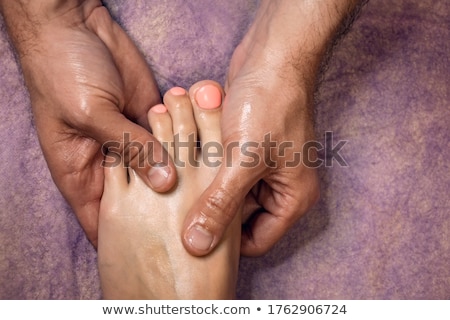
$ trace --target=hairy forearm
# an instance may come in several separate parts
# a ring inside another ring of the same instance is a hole
[[[340,34],[347,30],[357,12],[368,0],[279,0],[275,1],[263,0],[258,10],[255,20],[243,42],[244,47],[252,56],[262,54],[264,59],[276,66],[290,65],[297,74],[301,73],[303,78],[309,77],[312,82],[324,57]]]
[[[49,31],[53,28],[58,28],[66,26],[72,26],[84,21],[94,7],[101,5],[100,1],[96,0],[0,0],[0,12],[4,19],[8,33],[20,57],[27,54],[31,50],[39,45],[40,41],[40,37],[43,32]]]

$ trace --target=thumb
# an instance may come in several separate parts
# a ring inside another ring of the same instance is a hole
[[[259,180],[260,172],[255,172],[256,168],[245,168],[238,166],[228,166],[223,163],[217,175],[209,187],[205,190],[196,204],[191,208],[186,217],[183,229],[184,233],[182,237],[184,246],[189,253],[196,256],[202,256],[207,254],[213,250],[218,244],[227,228],[241,208],[246,195],[254,184]]]
[[[176,170],[167,152],[155,137],[150,134],[147,130],[127,119],[116,107],[107,105],[103,108],[95,108],[91,113],[90,119],[93,119],[83,125],[83,130],[86,134],[102,144],[102,149],[105,156],[107,151],[109,155],[108,160],[103,161],[102,165],[109,167],[123,165],[133,168],[141,178],[149,187],[158,192],[165,192],[172,188],[176,180]]]

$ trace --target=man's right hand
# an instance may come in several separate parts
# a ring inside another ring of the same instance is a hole
[[[150,133],[146,119],[146,114],[150,107],[160,102],[160,95],[152,74],[145,60],[131,40],[120,27],[113,21],[106,8],[98,0],[74,1],[47,0],[25,1],[0,0],[0,10],[3,15],[12,41],[17,50],[30,96],[38,134],[42,149],[55,183],[74,210],[90,241],[96,246],[99,203],[103,190],[103,169],[101,165],[104,158],[103,148],[110,147],[110,151],[124,155],[125,165],[130,165],[153,190],[160,192],[168,191],[175,183],[176,173],[174,166],[164,155],[164,149]],[[164,162],[165,166],[155,165]]]

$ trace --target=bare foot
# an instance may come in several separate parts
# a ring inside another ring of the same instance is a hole
[[[211,157],[216,151],[214,144],[221,142],[220,131],[221,103],[223,96],[223,91],[217,83],[210,81],[203,81],[194,85],[188,94],[183,88],[173,88],[164,95],[164,104],[153,107],[148,113],[149,122],[155,137],[160,141],[168,143],[168,152],[176,163],[179,178],[178,185],[169,193],[159,194],[149,189],[133,170],[124,168],[123,164],[105,168],[105,186],[100,208],[99,225],[98,261],[104,298],[111,299],[231,299],[235,297],[235,291],[240,245],[240,213],[230,226],[219,247],[211,254],[205,257],[193,257],[185,251],[180,237],[185,216],[187,212],[214,178],[218,168],[217,163],[222,157]],[[197,148],[197,136],[201,142],[201,148]],[[196,101],[205,108],[200,108]],[[194,160],[198,161],[197,167]]]

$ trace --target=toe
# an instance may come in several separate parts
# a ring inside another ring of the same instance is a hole
[[[182,88],[178,87],[174,87],[167,92],[164,96],[164,103],[168,110],[172,121],[173,135],[174,133],[175,156],[174,160],[176,164],[183,166],[187,161],[191,164],[195,164],[195,150],[197,142],[197,127],[195,123],[191,102],[188,93]]]
[[[127,170],[124,165],[120,154],[113,152],[109,152],[105,159],[103,167],[104,167],[104,194],[111,194],[114,198],[114,195],[123,193],[126,189],[128,185]]]
[[[200,139],[203,145],[210,141],[221,142],[220,125],[221,114],[222,108],[221,109],[224,93],[220,85],[213,81],[206,80],[197,83],[191,87],[189,92],[193,106],[194,114]]]
[[[168,151],[169,155],[173,158],[173,139],[172,120],[170,115],[166,107],[162,104],[158,104],[150,109],[148,113],[148,121],[152,130],[152,132],[156,139],[163,145],[165,150]]]

